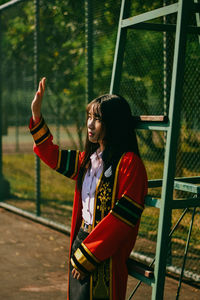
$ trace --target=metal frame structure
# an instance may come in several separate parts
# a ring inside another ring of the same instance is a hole
[[[110,93],[118,93],[122,74],[123,60],[127,35],[127,30],[135,29],[140,30],[148,30],[166,32],[170,31],[175,31],[175,41],[171,87],[169,109],[168,122],[142,121],[138,122],[138,129],[158,130],[166,132],[166,142],[163,179],[157,180],[149,181],[149,187],[158,187],[162,186],[162,192],[161,199],[152,199],[149,195],[146,200],[146,204],[160,208],[155,263],[154,278],[145,278],[139,275],[136,276],[152,286],[152,299],[160,300],[163,299],[169,236],[171,224],[171,214],[173,209],[177,209],[193,207],[200,207],[200,187],[195,184],[200,183],[200,177],[188,178],[179,178],[175,179],[176,155],[177,151],[177,143],[180,131],[180,118],[183,83],[187,33],[193,33],[200,34],[200,27],[189,26],[189,17],[191,13],[200,13],[200,7],[199,3],[188,0],[179,0],[176,4],[169,5],[132,17],[130,15],[131,0],[122,0],[114,60],[110,89]],[[174,13],[177,15],[176,25],[170,24],[148,23],[155,19],[169,15]],[[197,196],[194,198],[179,200],[173,199],[173,189],[191,192]]]

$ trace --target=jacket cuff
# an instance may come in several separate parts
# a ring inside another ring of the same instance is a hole
[[[78,249],[75,252],[71,259],[71,263],[73,267],[77,269],[81,274],[87,274],[92,272],[96,269],[97,265],[101,262],[90,252],[90,250],[82,243]]]
[[[40,120],[35,126],[30,122],[30,127],[29,125],[30,131],[30,132],[32,135],[36,145],[38,146],[39,145],[46,141],[51,135],[50,131],[45,122],[42,116]]]

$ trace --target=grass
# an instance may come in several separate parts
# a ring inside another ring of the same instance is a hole
[[[9,182],[11,187],[11,197],[6,201],[9,203],[26,210],[33,212],[35,212],[35,157],[32,152],[29,154],[3,154],[3,173],[5,177]],[[60,222],[65,222],[67,217],[71,216],[74,193],[75,183],[71,180],[52,170],[41,162],[41,205],[42,215],[44,216]]]

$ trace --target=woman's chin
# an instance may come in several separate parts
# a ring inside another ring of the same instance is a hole
[[[95,143],[96,145],[97,141],[95,138],[91,137],[89,137],[89,141],[92,143]]]

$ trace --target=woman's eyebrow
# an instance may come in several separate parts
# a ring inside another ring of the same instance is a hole
[[[101,118],[100,114],[96,113],[94,113],[94,116],[98,118]]]

